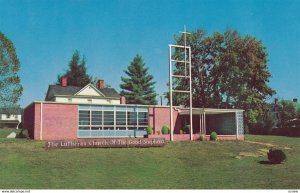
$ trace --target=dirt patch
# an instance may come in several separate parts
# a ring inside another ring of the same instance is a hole
[[[261,153],[257,152],[240,152],[238,156],[243,157],[258,157],[262,156]]]
[[[268,148],[261,148],[256,151],[250,152],[241,152],[236,156],[234,157],[237,159],[242,159],[244,157],[261,157],[266,156],[269,151],[270,148],[276,147],[276,145],[269,143],[265,143],[261,142],[251,141],[245,140],[245,142],[253,144],[257,144],[266,146]],[[285,149],[290,149],[292,148],[288,147],[287,148],[286,146],[281,148]]]
[[[255,144],[264,145],[270,147],[275,147],[275,145],[270,143],[265,143],[261,142],[251,141],[245,140],[245,142]]]

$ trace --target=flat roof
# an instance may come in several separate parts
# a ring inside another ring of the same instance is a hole
[[[224,109],[208,108],[193,108],[192,113],[194,115],[207,114],[218,114],[231,113],[242,112],[245,110],[239,109]],[[187,108],[183,109],[180,109],[180,110],[179,114],[182,115],[190,115],[189,109]]]

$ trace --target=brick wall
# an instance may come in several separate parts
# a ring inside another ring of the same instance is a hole
[[[78,105],[55,104],[43,104],[43,140],[69,139],[75,139],[77,138],[78,116]]]
[[[60,104],[43,103],[42,108],[42,140],[49,140],[70,139],[77,139],[78,114],[78,105]],[[36,140],[40,140],[41,121],[40,117],[41,113],[41,103],[34,103],[27,107],[24,111],[24,124],[26,129],[28,129],[30,137]]]
[[[153,131],[156,135],[158,131],[161,132],[161,128],[165,125],[169,127],[170,129],[170,108],[168,107],[149,107],[149,124],[153,129]],[[173,116],[174,132],[179,131],[182,126],[181,124],[181,120],[178,116],[178,110],[177,112],[174,108],[173,111]]]
[[[24,128],[28,130],[29,137],[33,139],[34,137],[34,124],[35,116],[34,118],[35,114],[35,105],[34,103],[32,104],[26,108],[24,109],[23,126]]]

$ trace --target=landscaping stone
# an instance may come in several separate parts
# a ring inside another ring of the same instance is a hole
[[[18,135],[14,132],[10,133],[7,137],[8,138],[16,138],[16,135]]]

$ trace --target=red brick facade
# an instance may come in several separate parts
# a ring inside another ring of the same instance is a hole
[[[69,104],[46,102],[35,102],[30,105],[24,110],[24,127],[28,130],[30,138],[37,140],[49,140],[72,139],[77,139],[78,121],[78,104]],[[148,138],[158,138],[162,137],[169,141],[171,135],[162,135],[161,130],[164,125],[170,127],[170,107],[149,107],[149,124],[153,129],[154,135],[149,135]],[[190,134],[179,134],[180,129],[184,126],[182,123],[182,119],[179,114],[176,108],[173,109],[174,131],[174,140],[190,140]],[[237,139],[242,140],[244,139],[244,135],[218,135],[219,140],[233,140]],[[198,140],[200,136],[199,132],[195,132],[193,136],[193,140]],[[209,135],[206,135],[206,139],[209,140]]]
[[[65,104],[43,103],[34,103],[25,109],[24,114],[24,125],[28,130],[30,137],[36,140],[49,140],[70,139],[77,139],[78,117],[78,105]],[[41,110],[41,105],[42,107],[42,113]]]
[[[163,126],[165,125],[169,127],[170,129],[170,108],[168,107],[149,107],[149,127],[150,125],[153,129],[153,133],[156,134],[160,133]],[[179,115],[178,111],[174,108],[173,111],[173,117],[174,133],[179,132],[182,126],[181,125],[181,119],[178,117]]]

